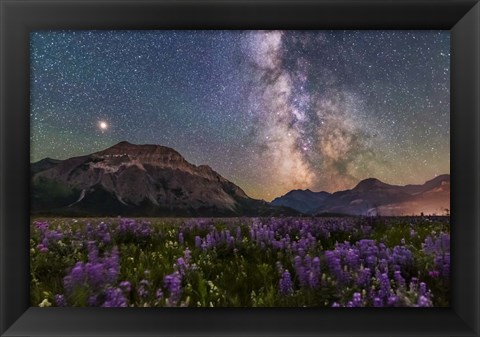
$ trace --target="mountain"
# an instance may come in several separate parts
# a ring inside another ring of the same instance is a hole
[[[300,212],[305,214],[309,214],[316,210],[320,204],[322,204],[331,194],[327,192],[313,192],[308,189],[305,190],[293,190],[284,195],[273,200],[271,204],[275,206],[282,206],[289,207]]]
[[[61,161],[50,158],[47,157],[47,158],[41,160],[35,163],[31,164],[31,172],[34,173],[38,173],[38,172],[46,170],[53,167]]]
[[[444,174],[436,177],[426,182],[425,184],[421,185],[408,185],[404,186],[404,190],[408,193],[413,195],[416,194],[420,194],[425,192],[436,188],[444,183],[448,182],[449,185],[450,179],[450,175],[446,174]]]
[[[356,215],[420,215],[421,213],[428,214],[445,214],[445,210],[450,208],[450,175],[442,175],[428,181],[422,185],[411,185],[401,186],[386,184],[377,179],[373,178],[366,179],[358,183],[353,189],[336,192],[330,196],[315,210],[314,214],[327,213],[336,213]]]
[[[432,214],[442,215],[447,213],[450,208],[450,175],[445,174],[428,181],[421,185],[412,185],[400,186],[387,184],[375,178],[370,178],[360,181],[353,189],[335,192],[331,194],[326,192],[313,192],[309,190],[294,190],[272,201],[272,205],[280,205],[292,208],[302,213],[311,215],[332,214],[359,215],[387,215],[385,216]]]
[[[224,178],[207,165],[196,166],[188,162],[174,149],[157,145],[137,145],[126,142],[121,142],[105,150],[88,155],[58,161],[47,158],[31,165],[32,193],[32,213],[64,215],[87,216],[229,216],[294,215],[299,213],[287,208],[272,206],[266,202],[248,197],[241,188]]]
[[[429,214],[443,215],[450,212],[450,175],[441,175],[427,182],[416,190],[408,200],[397,203],[386,204],[379,207],[378,212],[383,215],[409,215],[414,214],[418,215],[422,213]],[[408,186],[405,186],[406,190],[409,190]]]

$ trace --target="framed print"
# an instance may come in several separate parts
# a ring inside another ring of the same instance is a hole
[[[479,68],[480,6],[477,1],[372,2],[282,1],[14,1],[2,0],[1,145],[1,303],[0,329],[2,336],[83,335],[165,336],[170,335],[413,335],[478,336],[479,297]]]

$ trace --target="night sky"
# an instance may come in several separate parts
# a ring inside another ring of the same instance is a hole
[[[251,197],[271,200],[293,189],[304,189],[332,191],[354,187],[362,178],[374,177],[391,184],[423,183],[437,175],[450,172],[450,36],[448,31],[42,31],[31,34],[31,162],[47,157],[62,159],[96,152],[124,140],[138,144],[157,144],[174,148],[194,165],[207,164],[224,177],[240,186]]]

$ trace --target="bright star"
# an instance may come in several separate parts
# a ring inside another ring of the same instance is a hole
[[[100,121],[99,124],[99,128],[103,131],[107,130],[108,129],[108,125],[107,122],[103,121]]]

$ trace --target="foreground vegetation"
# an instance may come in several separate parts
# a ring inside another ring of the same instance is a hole
[[[149,307],[160,306],[229,307],[233,306],[252,307],[307,306],[348,307],[449,306],[450,246],[449,218],[445,217],[346,218],[245,218],[223,219],[152,219],[148,220],[120,218],[112,219],[33,219],[31,227],[31,301],[34,306],[58,306]]]

